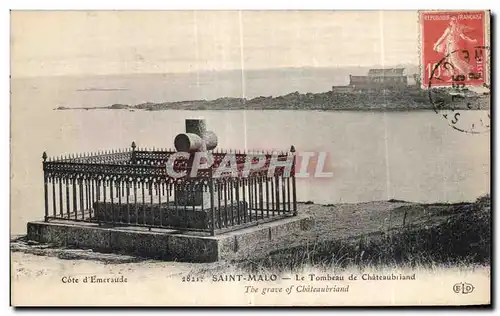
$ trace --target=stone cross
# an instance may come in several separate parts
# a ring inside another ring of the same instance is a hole
[[[185,133],[178,134],[175,138],[174,145],[178,152],[187,152],[192,155],[188,164],[191,163],[195,152],[202,152],[215,149],[218,141],[216,134],[211,131],[206,131],[206,124],[204,119],[186,119],[185,124]],[[188,206],[200,206],[209,207],[210,199],[209,192],[203,192],[203,190],[198,190],[188,185],[175,191],[175,196],[176,201],[179,206],[187,205]]]
[[[182,152],[187,152],[191,153],[199,151],[207,151],[216,148],[218,140],[216,134],[211,131],[206,131],[206,125],[205,120],[201,119],[186,119],[185,124],[186,133],[179,134],[175,137],[174,144],[177,151]]]

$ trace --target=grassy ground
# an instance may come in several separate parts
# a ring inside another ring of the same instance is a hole
[[[282,271],[302,269],[306,266],[320,269],[332,267],[343,268],[355,266],[363,267],[380,266],[430,267],[438,265],[452,266],[469,265],[490,265],[491,221],[490,196],[483,196],[473,203],[443,204],[418,204],[399,201],[375,202],[326,206],[304,205],[303,211],[313,216],[316,222],[311,229],[280,242],[285,245],[279,250],[256,259],[248,258],[242,261],[234,262],[240,268],[251,271],[270,270]],[[258,253],[257,246],[254,253]]]

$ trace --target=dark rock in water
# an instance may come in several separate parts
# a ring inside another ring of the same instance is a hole
[[[114,104],[109,107],[111,109],[125,109],[129,108],[129,106],[124,104]]]
[[[395,199],[389,199],[388,202],[393,203],[410,203],[408,202],[403,200]]]

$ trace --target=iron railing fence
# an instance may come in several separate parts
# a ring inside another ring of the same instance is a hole
[[[295,159],[293,145],[290,152],[280,152],[273,158],[282,162],[292,158],[293,162],[290,169],[282,165],[271,169],[272,153],[254,153],[230,151],[226,152],[220,151],[213,153],[213,163],[210,167],[199,170],[194,177],[191,173],[192,169],[186,159],[177,159],[173,165],[175,172],[185,172],[182,177],[174,177],[169,174],[166,168],[169,158],[176,151],[161,149],[136,149],[134,143],[131,149],[91,154],[71,155],[67,157],[50,158],[44,153],[43,157],[45,212],[45,220],[65,220],[89,222],[113,226],[132,226],[206,232],[212,235],[289,216],[297,215],[295,172]],[[236,171],[216,172],[227,154],[234,154],[237,165]],[[254,164],[260,159],[265,159],[259,168],[245,172],[245,162],[250,156]]]

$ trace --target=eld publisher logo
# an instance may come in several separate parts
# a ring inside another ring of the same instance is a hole
[[[453,286],[453,289],[455,293],[460,294],[458,293],[464,294],[468,294],[474,291],[474,287],[472,284],[461,282],[463,283],[458,283]]]

